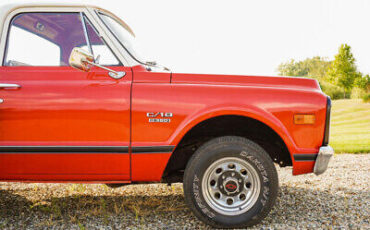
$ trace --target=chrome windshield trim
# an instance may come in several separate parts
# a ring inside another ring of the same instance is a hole
[[[83,29],[86,42],[87,45],[90,53],[94,56],[94,55],[90,42],[89,37],[87,31],[86,24],[85,20],[84,15],[81,11],[80,14],[80,16]]]

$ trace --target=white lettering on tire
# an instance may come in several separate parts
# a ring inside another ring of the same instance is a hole
[[[253,162],[256,166],[262,175],[263,183],[268,183],[269,181],[268,175],[266,170],[262,163],[255,157],[254,156],[249,154],[245,151],[243,151],[239,154],[243,157]],[[266,186],[262,186],[262,197],[261,202],[264,207],[268,199],[269,193],[269,188]]]
[[[211,218],[211,219],[215,217],[215,214],[208,209],[203,203],[200,197],[199,186],[199,180],[197,176],[198,175],[194,175],[193,186],[193,191],[194,197],[198,206],[204,214]]]

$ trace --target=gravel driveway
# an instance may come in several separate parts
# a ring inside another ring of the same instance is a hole
[[[201,229],[208,228],[194,217],[184,203],[182,184],[176,184],[169,186],[161,184],[139,185],[132,185],[116,189],[111,189],[103,185],[57,184],[40,184],[0,183],[0,229],[66,229],[120,229],[124,228],[133,229]],[[334,157],[327,172],[321,176],[309,175],[292,177],[290,168],[279,169],[280,191],[276,205],[267,218],[254,229],[266,228],[287,229],[315,229],[319,228],[330,229],[336,228],[355,229],[370,229],[370,154],[353,155],[341,154]]]

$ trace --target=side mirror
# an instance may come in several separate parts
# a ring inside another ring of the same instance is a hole
[[[87,72],[89,71],[91,67],[91,63],[95,62],[94,61],[94,59],[93,55],[83,49],[76,47],[72,50],[72,51],[69,58],[69,65],[77,69]]]
[[[113,78],[116,79],[120,79],[126,75],[126,73],[124,72],[117,72],[113,70],[95,63],[94,64],[94,59],[93,55],[83,49],[82,49],[78,47],[74,47],[72,51],[69,58],[69,65],[74,68],[87,72],[89,71],[92,65],[103,69],[108,71],[108,75]]]

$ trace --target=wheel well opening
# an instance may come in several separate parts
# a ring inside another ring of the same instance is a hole
[[[268,126],[257,120],[248,117],[233,115],[225,115],[206,120],[198,124],[189,131],[182,139],[171,156],[164,172],[162,180],[167,183],[182,182],[182,178],[187,162],[197,149],[206,142],[214,138],[222,136],[241,136],[253,141],[261,146],[270,156],[273,161],[283,167],[292,165],[292,161],[288,150],[284,142],[278,134]]]

